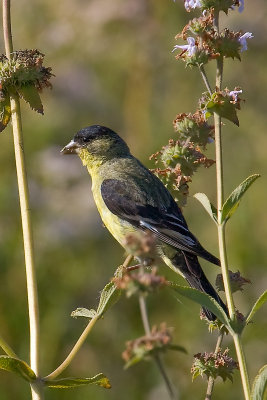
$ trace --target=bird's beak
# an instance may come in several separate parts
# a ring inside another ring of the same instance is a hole
[[[73,140],[71,140],[61,151],[62,154],[73,154],[77,153],[77,150],[80,146]]]

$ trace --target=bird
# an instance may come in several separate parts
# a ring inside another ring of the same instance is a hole
[[[152,258],[154,254],[173,270],[183,276],[190,286],[207,294],[217,301],[227,314],[228,312],[226,306],[207,278],[199,262],[198,257],[206,260],[220,267],[219,259],[203,248],[197,239],[190,231],[180,208],[170,193],[158,177],[149,170],[136,158],[132,155],[127,144],[119,135],[109,128],[99,125],[92,125],[78,131],[70,142],[60,151],[64,154],[77,154],[91,176],[92,182],[92,193],[98,210],[104,224],[113,236],[125,249],[129,251],[126,239],[128,235],[150,233],[155,240],[155,248]],[[149,265],[151,261],[151,254],[139,254],[136,258],[144,265]],[[207,308],[203,306],[203,312],[209,321],[214,321],[217,317]]]

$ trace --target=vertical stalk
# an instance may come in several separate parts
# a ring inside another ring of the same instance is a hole
[[[235,308],[230,283],[228,268],[228,264],[226,248],[225,233],[225,225],[222,221],[222,210],[224,202],[224,193],[223,170],[222,144],[221,131],[221,117],[216,113],[214,114],[215,130],[216,167],[217,189],[217,198],[218,220],[218,237],[220,258],[227,304],[229,311],[230,318],[233,322],[236,318]],[[233,336],[240,371],[245,400],[250,400],[250,386],[246,363],[240,335],[236,332]],[[223,72],[223,58],[221,57],[217,59],[216,80],[216,88],[221,91]],[[219,34],[219,12],[217,11],[214,15],[214,27]]]
[[[29,193],[23,145],[23,139],[20,104],[18,95],[15,92],[10,95],[10,100],[12,119],[14,146],[17,175],[22,224],[24,247],[28,300],[30,332],[30,363],[31,367],[37,376],[39,376],[39,313],[38,306],[37,287],[35,273],[33,247],[33,241],[29,201]],[[11,27],[10,4],[10,0],[3,0],[3,29],[6,54],[7,58],[11,60],[13,49]],[[35,400],[40,400],[43,398],[41,386],[35,385],[32,389],[32,398]]]

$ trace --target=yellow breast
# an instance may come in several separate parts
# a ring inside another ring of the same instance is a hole
[[[96,179],[92,178],[92,191],[95,202],[100,215],[103,222],[106,227],[117,241],[125,248],[125,239],[127,235],[136,231],[136,228],[126,221],[122,220],[110,211],[105,204],[102,197],[101,192],[101,180]]]

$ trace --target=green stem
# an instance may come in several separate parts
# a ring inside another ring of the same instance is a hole
[[[212,394],[214,386],[215,379],[211,376],[210,375],[208,382],[207,390],[205,400],[211,400],[212,396]],[[219,351],[223,340],[224,334],[221,330],[220,332],[217,341],[214,353],[216,356]]]
[[[18,358],[18,357],[14,351],[12,349],[0,335],[0,346],[3,350],[9,357]]]
[[[95,324],[99,318],[98,314],[93,318],[92,318],[85,328],[81,335],[64,361],[61,363],[59,367],[55,369],[52,373],[51,373],[42,379],[46,380],[52,380],[54,379],[62,373],[70,364],[82,346]],[[131,262],[133,257],[132,255],[128,255],[125,260],[123,264],[124,269],[125,267],[126,269]]]
[[[210,95],[212,94],[212,90],[207,76],[206,73],[206,72],[203,65],[199,66],[199,68],[202,78],[207,89]]]
[[[161,358],[158,354],[154,354],[154,359],[159,370],[165,383],[170,399],[173,400],[176,398],[175,395],[171,382],[167,374],[165,367]],[[142,320],[145,332],[147,336],[151,336],[151,331],[149,322],[148,318],[148,314],[147,310],[146,303],[144,296],[140,294],[139,297],[139,303],[141,315]]]
[[[222,144],[221,127],[221,117],[216,113],[214,114],[215,130],[215,140],[216,162],[217,193],[218,224],[218,236],[220,259],[226,298],[230,318],[233,322],[236,318],[235,307],[230,282],[227,256],[225,236],[225,225],[222,221],[222,210],[224,202],[224,193],[223,170]],[[250,386],[245,357],[241,341],[240,335],[236,333],[233,336],[240,371],[245,400],[250,400]],[[216,80],[216,88],[220,91],[222,87],[223,67],[223,58],[221,57],[217,59]],[[217,32],[219,33],[219,12],[216,12],[214,16],[214,25]]]
[[[38,377],[39,375],[39,315],[37,289],[34,261],[33,246],[33,241],[29,200],[29,195],[24,153],[23,146],[23,141],[21,120],[20,105],[19,99],[17,94],[10,95],[13,131],[15,155],[16,163],[18,184],[22,223],[25,258],[26,274],[29,312],[30,334],[30,361],[31,367]]]
[[[246,400],[251,400],[251,391],[246,361],[241,340],[241,338],[239,334],[235,334],[233,337],[236,350],[241,378],[242,384],[243,386],[244,396]]]
[[[57,368],[51,373],[44,378],[46,380],[52,380],[56,378],[59,375],[67,368],[74,358],[82,346],[86,339],[89,334],[97,321],[99,317],[97,316],[93,318],[92,318],[84,330],[76,343],[69,354],[66,358],[60,365],[58,368]]]
[[[17,175],[21,214],[24,246],[27,287],[29,312],[30,334],[30,365],[34,372],[39,376],[39,313],[38,306],[37,287],[35,273],[33,247],[33,241],[29,201],[29,193],[23,145],[23,140],[21,116],[19,97],[15,92],[10,95],[10,99],[14,144]],[[10,59],[13,49],[11,27],[10,4],[10,0],[3,0],[3,27],[5,48],[7,58]],[[35,399],[43,399],[41,391],[35,395]]]

